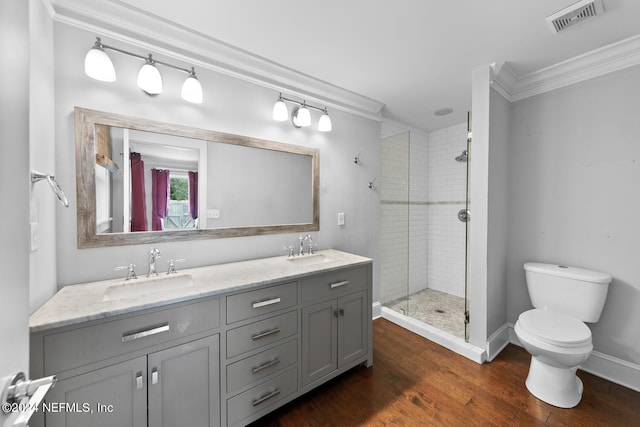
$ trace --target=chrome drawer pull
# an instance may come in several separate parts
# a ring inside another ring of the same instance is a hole
[[[332,289],[344,286],[349,284],[349,281],[347,280],[343,281],[341,281],[333,283],[330,284],[330,288]]]
[[[279,359],[276,358],[259,366],[252,368],[252,371],[254,374],[259,372],[262,370],[278,364],[281,363]]]
[[[272,299],[256,302],[255,301],[252,305],[254,309],[274,304],[281,302],[281,299],[278,297]]]
[[[254,405],[252,406],[256,406],[280,394],[280,389],[276,389],[268,393],[257,399],[253,400],[252,404]]]
[[[257,335],[252,335],[252,339],[255,340],[269,336],[280,332],[280,329],[276,327],[277,328],[275,328],[271,330],[256,334]]]
[[[165,332],[170,330],[170,324],[165,324],[165,325],[146,330],[137,332],[130,334],[122,336],[122,342],[127,342],[146,337],[160,333]]]

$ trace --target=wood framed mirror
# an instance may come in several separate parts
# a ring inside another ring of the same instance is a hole
[[[76,156],[77,232],[78,248],[141,244],[183,240],[237,237],[283,233],[319,231],[319,150],[272,141],[126,116],[76,107],[74,111]]]

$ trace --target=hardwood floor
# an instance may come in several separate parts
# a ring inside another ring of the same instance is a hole
[[[370,368],[358,367],[339,377],[257,421],[253,426],[426,426],[430,425],[471,426],[640,426],[640,393],[581,371],[577,372],[585,386],[584,398],[576,408],[560,409],[538,400],[527,391],[524,384],[530,361],[530,355],[516,345],[510,345],[491,363],[480,365],[467,359],[383,319],[378,319],[373,322],[374,348],[374,365]]]

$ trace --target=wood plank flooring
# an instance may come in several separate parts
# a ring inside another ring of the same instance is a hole
[[[374,348],[374,365],[370,368],[358,367],[322,386],[255,422],[253,426],[291,427],[310,426],[506,426],[640,426],[640,393],[602,379],[582,371],[577,372],[585,386],[584,398],[576,408],[560,409],[538,400],[527,391],[524,384],[530,361],[530,355],[517,346],[510,345],[491,363],[480,365],[454,353],[384,319],[378,319],[373,322]]]

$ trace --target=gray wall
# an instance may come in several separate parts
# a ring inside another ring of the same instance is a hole
[[[30,1],[30,30],[31,36],[30,53],[29,136],[30,169],[57,176],[55,168],[54,80],[53,71],[54,64],[53,41],[53,24],[47,11],[41,1]],[[38,249],[30,253],[30,306],[33,311],[43,303],[57,290],[56,275],[56,213],[65,209],[58,201],[47,182],[40,182],[32,187],[29,220],[31,224],[37,224],[37,237]],[[67,188],[66,193],[73,192],[73,188]]]
[[[513,103],[511,113],[511,136],[509,156],[509,174],[508,291],[508,320],[514,323],[521,312],[531,308],[522,267],[525,261],[560,263],[606,272],[614,277],[602,316],[598,323],[591,325],[595,350],[631,362],[640,363],[640,271],[638,267],[640,259],[640,223],[637,217],[640,210],[640,107],[640,67],[636,66],[547,93]]]
[[[506,269],[507,251],[507,188],[509,180],[508,175],[509,171],[508,158],[510,119],[510,103],[494,90],[490,90],[490,133],[488,175],[488,183],[489,187],[488,198],[487,271],[487,330],[489,336],[495,332],[506,323],[507,287]],[[470,225],[474,227],[473,216],[473,208]]]
[[[274,122],[271,117],[273,105],[278,95],[277,91],[206,70],[196,69],[204,90],[204,104],[198,105],[188,104],[178,97],[184,75],[162,68],[165,93],[153,98],[145,95],[134,85],[140,62],[130,57],[114,53],[110,54],[117,72],[117,81],[113,83],[98,82],[85,76],[83,68],[84,56],[95,40],[95,34],[57,22],[54,26],[55,56],[55,125],[57,177],[69,196],[71,208],[57,213],[57,279],[59,287],[75,283],[118,277],[121,273],[113,271],[114,267],[130,263],[138,264],[138,273],[145,273],[146,255],[150,245],[77,250],[76,244],[75,175],[73,107],[77,106],[255,137],[320,149],[320,231],[312,234],[320,249],[335,248],[378,259],[379,200],[377,194],[367,188],[368,181],[379,174],[379,147],[380,123],[330,108],[334,131],[322,133],[312,129],[295,129],[287,122]],[[186,258],[185,268],[260,257],[285,255],[283,246],[297,243],[297,234],[277,235],[158,244],[163,256],[162,263],[170,258]],[[368,159],[367,169],[354,167],[352,159],[359,152]],[[337,212],[345,212],[346,222],[344,227],[337,226]],[[139,48],[118,43],[119,47],[142,54],[147,53]],[[155,53],[153,58],[185,66],[172,59]],[[374,273],[374,287],[377,293],[377,274]]]
[[[2,207],[0,211],[0,232],[2,236],[0,247],[0,258],[5,266],[2,279],[2,298],[0,302],[0,337],[3,341],[0,353],[0,386],[4,390],[7,381],[6,377],[20,371],[28,372],[28,353],[29,349],[27,316],[28,310],[29,260],[29,220],[26,214],[29,207],[30,188],[29,177],[29,96],[30,74],[30,4],[20,0],[0,1],[0,91],[2,95],[0,109],[0,191],[3,196]],[[3,411],[0,415],[0,425],[9,425],[8,417]]]

